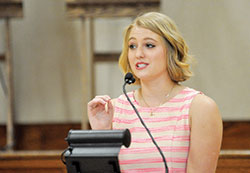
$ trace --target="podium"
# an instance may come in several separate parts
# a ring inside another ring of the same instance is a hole
[[[121,146],[129,147],[131,140],[131,136],[129,130],[125,129],[126,130],[70,130],[66,139],[69,147],[62,153],[62,157],[62,161],[66,164],[68,173],[118,173],[120,172],[120,169],[118,159],[118,155],[120,151]],[[63,160],[64,156],[65,160]]]

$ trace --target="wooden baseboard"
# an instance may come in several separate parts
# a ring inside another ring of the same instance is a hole
[[[49,173],[67,173],[66,166],[61,162],[60,157],[61,151],[20,151],[18,152],[5,152],[0,154],[0,172],[3,173],[16,173],[16,172],[20,173],[33,172],[40,173],[44,172]]]
[[[250,150],[222,150],[220,154],[220,156],[218,162],[216,173],[245,173],[250,172]]]
[[[19,151],[15,152],[6,152],[0,153],[0,173],[12,173],[17,172],[21,173],[32,172],[40,173],[44,172],[49,173],[67,173],[66,166],[62,162],[60,158],[62,151]],[[219,159],[217,167],[216,173],[243,173],[250,172],[250,150],[222,150]]]
[[[63,124],[33,124],[15,125],[15,150],[64,150],[67,146],[65,139],[70,129],[81,129],[80,123],[73,124],[72,123]],[[222,149],[233,149],[237,150],[241,149],[250,150],[250,121],[245,122],[223,122],[224,127]],[[6,143],[6,128],[4,125],[0,125],[0,134],[1,138],[0,143],[0,148],[4,147]]]

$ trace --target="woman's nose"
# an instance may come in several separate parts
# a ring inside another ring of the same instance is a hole
[[[138,47],[136,50],[136,57],[139,58],[143,58],[144,56],[144,52],[142,48],[143,47]]]

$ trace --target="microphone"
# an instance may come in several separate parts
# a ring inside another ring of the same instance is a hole
[[[133,108],[141,123],[143,125],[151,139],[154,144],[158,150],[163,160],[165,168],[165,172],[168,173],[168,168],[166,160],[164,155],[162,151],[154,139],[150,131],[147,127],[140,115],[138,111],[128,96],[125,88],[126,84],[130,84],[129,85],[135,82],[135,78],[134,78],[132,73],[128,72],[125,76],[124,81],[125,81],[123,85],[123,92],[125,95],[130,104]]]
[[[128,72],[125,76],[125,80],[124,78],[125,82],[126,83],[131,84],[135,82],[136,81],[135,78],[134,78],[132,73]]]

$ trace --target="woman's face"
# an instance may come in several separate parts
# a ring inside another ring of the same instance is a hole
[[[129,46],[128,54],[128,58],[131,69],[134,74],[141,80],[150,80],[155,79],[159,77],[163,77],[163,75],[168,75],[167,70],[167,62],[166,58],[167,54],[166,45],[163,40],[162,37],[148,29],[136,26],[131,29],[131,30],[128,42],[128,48]]]

